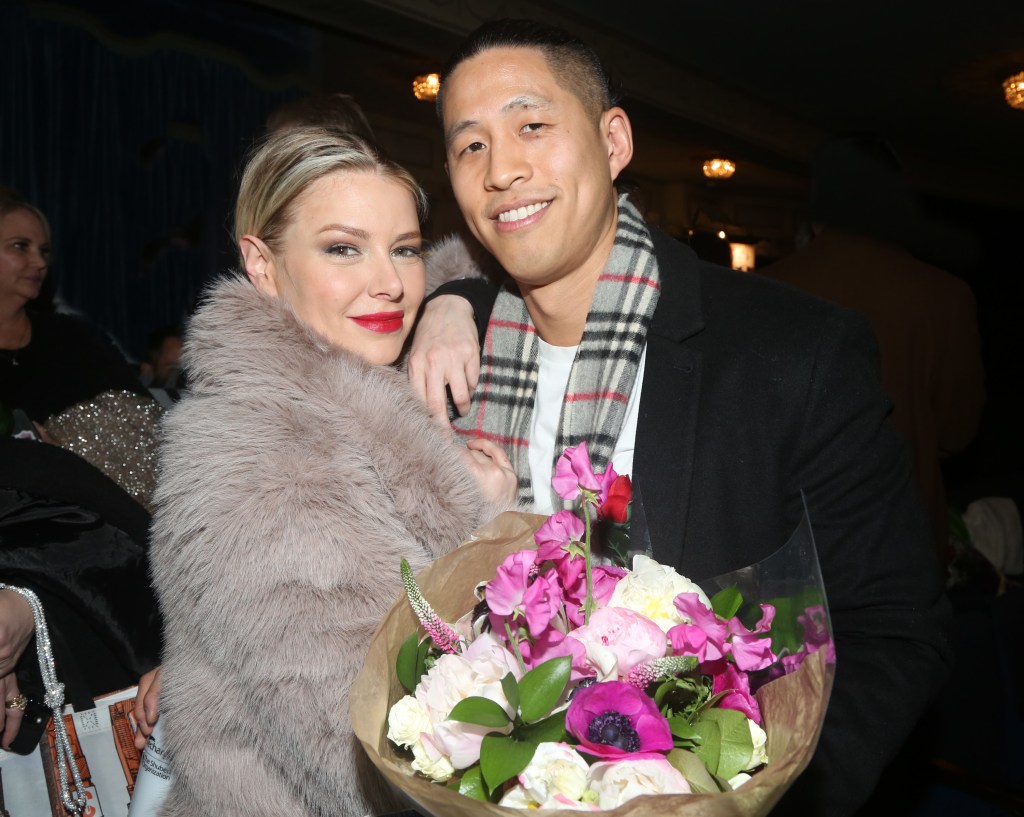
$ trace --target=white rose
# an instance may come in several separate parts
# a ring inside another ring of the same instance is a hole
[[[428,733],[432,732],[432,726],[429,714],[416,698],[410,695],[406,695],[392,706],[388,716],[388,739],[400,746],[407,748],[420,741],[420,734],[424,732]]]
[[[591,787],[597,792],[599,808],[604,810],[613,809],[638,796],[648,794],[682,794],[690,792],[690,788],[683,775],[665,759],[657,758],[597,762],[590,769]]]
[[[571,801],[578,801],[583,797],[588,785],[589,764],[567,743],[548,742],[539,744],[531,761],[519,776],[519,782],[537,803],[544,803],[559,794]]]
[[[673,602],[678,593],[696,593],[709,610],[712,604],[700,587],[671,568],[661,564],[646,556],[639,554],[634,557],[632,571],[618,581],[610,599],[605,606],[626,608],[639,613],[655,622],[664,632],[681,623],[691,623],[679,613]]]
[[[425,741],[418,741],[412,745],[413,761],[411,765],[414,770],[438,782],[445,782],[450,779],[454,772],[454,768],[448,758],[432,744],[428,737]]]
[[[748,718],[747,721],[750,732],[753,745],[753,752],[751,761],[747,768],[748,771],[753,770],[762,765],[768,763],[768,758],[766,750],[766,746],[767,736],[764,730],[755,722]]]
[[[733,791],[739,788],[747,782],[752,779],[752,776],[746,773],[741,772],[728,780],[728,784]]]

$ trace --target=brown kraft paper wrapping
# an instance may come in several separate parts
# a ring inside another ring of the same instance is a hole
[[[809,655],[797,671],[764,685],[757,693],[767,735],[768,764],[739,790],[715,794],[640,796],[605,814],[621,817],[730,817],[766,815],[807,765],[816,747],[832,682],[833,668],[825,663],[825,649]],[[353,729],[373,763],[388,781],[411,799],[422,812],[440,817],[508,817],[525,811],[474,800],[416,774],[401,751],[386,739],[386,719],[391,706],[406,693],[396,678],[394,663],[400,645],[419,624],[404,595],[398,598],[371,640],[366,660],[349,693]],[[477,531],[472,541],[434,562],[417,576],[417,581],[428,601],[445,621],[455,621],[475,604],[474,588],[480,581],[489,580],[502,560],[513,551],[535,547],[533,533],[548,517],[509,511]],[[530,814],[565,814],[561,810],[531,809]]]

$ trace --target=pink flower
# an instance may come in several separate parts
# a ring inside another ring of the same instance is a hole
[[[537,552],[527,549],[515,552],[506,557],[498,567],[494,578],[486,585],[485,596],[489,609],[498,616],[510,616],[521,604],[530,582],[531,574],[535,567]]]
[[[775,612],[772,605],[761,605],[762,617],[753,631],[748,630],[736,616],[727,622],[720,621],[712,610],[704,604],[696,594],[682,593],[675,598],[674,604],[680,614],[694,623],[678,625],[669,630],[668,635],[675,655],[695,655],[701,662],[717,660],[730,655],[738,668],[746,671],[763,669],[774,663],[778,659],[771,650],[771,639],[762,637],[770,628]]]
[[[564,602],[567,619],[573,626],[577,627],[585,624],[585,617],[581,609],[586,597],[586,583],[584,559],[565,560],[556,566],[564,592]],[[592,568],[593,597],[598,607],[606,606],[611,598],[620,579],[627,575],[627,571],[614,565],[597,565]]]
[[[575,500],[581,495],[581,489],[596,494],[600,492],[602,484],[592,468],[585,441],[576,446],[567,448],[557,461],[555,467],[555,474],[552,479],[552,485],[557,493],[562,499]]]
[[[722,692],[728,693],[719,701],[719,706],[739,711],[758,724],[762,723],[758,703],[751,693],[748,675],[743,671],[739,670],[733,663],[723,660],[701,666],[702,671],[713,675],[713,695]]]
[[[668,636],[675,655],[695,655],[701,662],[720,659],[725,655],[728,626],[716,617],[711,609],[707,607],[696,593],[680,593],[674,600],[675,607],[684,618],[693,622],[676,625],[668,631]]]
[[[579,544],[585,536],[585,525],[572,511],[562,510],[550,516],[536,532],[534,536],[538,546],[537,553],[537,561],[554,560],[560,560],[570,555],[569,547],[573,544]]]
[[[827,648],[827,661],[835,663],[835,646],[830,632],[827,614],[823,605],[815,605],[806,608],[803,614],[797,617],[797,621],[803,626],[807,653],[814,653],[823,647]]]
[[[531,635],[535,637],[545,629],[561,607],[562,597],[561,588],[555,576],[549,573],[542,576],[536,575],[537,552],[529,549],[509,554],[497,569],[495,576],[485,587],[485,597],[490,613],[489,617],[492,626],[498,633],[503,633],[506,621],[521,616],[525,618]]]
[[[771,639],[760,636],[769,631],[775,614],[774,606],[761,604],[762,617],[753,631],[749,630],[735,617],[729,621],[730,639],[730,650],[737,667],[742,670],[751,671],[763,669],[774,663],[777,659],[771,648]]]
[[[550,573],[537,577],[528,588],[523,596],[522,611],[526,619],[529,632],[532,637],[536,638],[547,628],[562,606],[562,591],[555,574]]]
[[[579,751],[604,759],[657,757],[673,748],[673,740],[668,722],[651,698],[628,683],[616,681],[609,681],[577,689],[570,702],[566,715],[566,728],[579,742]]]
[[[648,661],[664,657],[667,651],[666,636],[657,624],[638,613],[622,608],[604,607],[596,610],[590,617],[590,622],[570,632],[567,637],[581,641],[586,646],[588,659],[598,670],[598,678],[617,678],[626,676],[633,667]]]

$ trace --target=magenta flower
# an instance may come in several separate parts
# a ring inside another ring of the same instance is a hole
[[[775,614],[775,606],[762,604],[762,617],[753,630],[749,630],[735,617],[728,622],[731,636],[729,644],[731,653],[738,668],[747,671],[764,669],[777,661],[777,656],[771,651],[771,639],[760,636],[769,631]]]
[[[564,500],[576,500],[581,494],[581,489],[598,495],[602,487],[601,479],[594,473],[584,440],[578,446],[566,448],[557,461],[555,467],[555,474],[552,479],[552,485],[558,495]]]
[[[579,742],[578,751],[607,760],[630,758],[659,757],[673,748],[673,739],[668,722],[652,699],[628,682],[610,681],[576,689],[566,713],[566,728]]]
[[[550,516],[536,532],[534,536],[538,546],[537,553],[538,561],[553,560],[561,560],[567,556],[582,552],[580,546],[585,534],[585,525],[572,511],[562,510]],[[574,554],[573,545],[577,548]]]
[[[761,716],[758,703],[751,693],[749,679],[747,673],[740,670],[731,662],[723,660],[701,666],[702,671],[713,675],[713,694],[725,692],[719,703],[722,708],[734,709],[739,711],[758,724],[762,723]]]
[[[565,560],[556,564],[555,568],[560,578],[564,593],[564,604],[567,618],[572,626],[577,627],[585,624],[585,617],[582,608],[586,598],[586,582],[584,560],[580,559]],[[598,607],[606,606],[612,595],[619,580],[627,574],[626,570],[613,565],[600,565],[592,567],[592,589],[594,601]]]
[[[823,605],[816,605],[806,608],[803,614],[797,617],[797,621],[803,626],[807,653],[814,653],[823,647],[827,647],[827,660],[835,663],[835,645],[830,633],[827,614]]]
[[[715,661],[730,655],[738,668],[745,671],[764,669],[774,663],[778,659],[771,649],[771,638],[761,637],[769,630],[776,610],[770,605],[761,605],[762,617],[753,630],[748,630],[736,616],[727,622],[721,621],[694,593],[681,593],[673,601],[681,615],[692,620],[692,624],[681,624],[669,629],[668,636],[676,655],[694,655],[702,662]]]
[[[499,616],[511,616],[517,608],[521,606],[525,594],[530,584],[531,575],[535,568],[537,551],[527,549],[515,552],[506,557],[496,570],[495,577],[485,586],[485,597],[490,611]]]
[[[526,619],[529,632],[531,637],[536,638],[547,629],[552,620],[560,610],[562,603],[562,591],[555,574],[550,571],[544,575],[539,576],[533,581],[524,593],[521,610]]]
[[[485,598],[488,604],[491,626],[500,633],[504,633],[505,623],[509,623],[518,617],[524,618],[531,636],[535,637],[543,631],[562,606],[562,591],[556,576],[550,571],[543,576],[537,576],[537,552],[532,550],[522,550],[508,555],[496,571],[495,577],[485,586]]]

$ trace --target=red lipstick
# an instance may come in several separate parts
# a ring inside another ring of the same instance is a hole
[[[404,312],[400,311],[366,314],[350,318],[362,327],[371,331],[383,334],[389,334],[401,331],[404,321]]]

